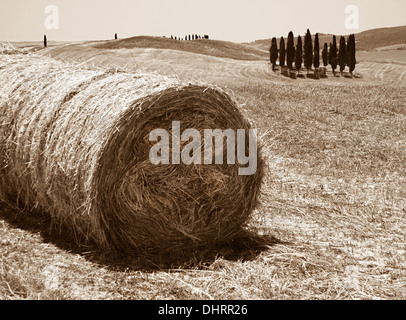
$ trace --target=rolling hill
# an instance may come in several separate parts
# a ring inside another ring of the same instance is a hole
[[[271,39],[259,39],[261,40],[256,40],[250,43],[245,43],[245,44],[253,47],[260,50],[266,50],[268,53],[271,43]],[[331,34],[327,34],[319,33],[319,40],[321,50],[324,44],[324,43],[328,43],[332,42],[333,35]],[[278,48],[280,42],[280,38],[281,37],[277,38]],[[287,38],[287,34],[286,37],[284,36],[285,40],[285,44],[286,44]],[[295,36],[295,44],[297,40],[297,36]],[[302,41],[304,36],[305,35],[302,35]],[[313,39],[314,41],[314,36],[312,33]]]
[[[383,47],[389,46],[397,44],[406,44],[406,26],[402,26],[398,27],[374,29],[362,32],[357,35],[358,47],[358,51],[369,51]]]
[[[226,41],[201,39],[189,41],[183,41],[162,37],[140,36],[116,40],[101,41],[69,42],[49,42],[49,47],[67,47],[70,45],[79,45],[94,49],[102,49],[111,51],[122,49],[131,49],[144,48],[179,51],[189,53],[193,53],[207,56],[249,61],[268,60],[271,39],[262,39],[247,43],[237,43]],[[384,28],[369,30],[356,34],[357,47],[357,51],[379,51],[383,48],[393,51],[404,48],[406,44],[406,26]],[[42,42],[21,42],[12,44],[16,47],[30,49],[42,49]],[[332,34],[319,33],[320,49],[326,43],[332,42]],[[339,41],[339,35],[337,35],[337,41]],[[279,45],[280,38],[277,39]]]
[[[401,44],[406,44],[406,26],[398,26],[400,27],[381,28],[368,30],[360,33],[356,33],[357,49],[359,51],[371,51],[379,48],[384,47]],[[264,50],[268,51],[271,44],[271,39],[263,39],[257,40],[246,44],[260,50]],[[333,35],[327,34],[319,33],[320,48],[325,44],[323,43],[328,43],[332,42]],[[338,42],[341,35],[336,35]],[[278,43],[279,45],[280,38],[277,38]],[[311,30],[313,34],[314,31]],[[296,42],[296,36],[295,39]]]
[[[162,37],[137,36],[129,38],[109,41],[93,45],[94,48],[101,49],[124,49],[143,48],[166,49],[189,52],[218,57],[252,61],[253,60],[261,60],[268,57],[268,52],[248,45],[224,41],[200,39],[199,40],[185,41],[176,40]]]

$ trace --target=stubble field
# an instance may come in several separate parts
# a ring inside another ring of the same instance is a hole
[[[77,247],[49,231],[47,218],[29,217],[6,208],[0,212],[0,299],[406,299],[406,66],[402,64],[361,61],[356,67],[359,78],[335,77],[329,72],[327,79],[290,79],[270,71],[266,53],[257,52],[253,59],[238,59],[237,51],[229,58],[226,52],[222,57],[164,48],[96,48],[98,42],[52,46],[37,53],[77,64],[93,65],[97,67],[148,71],[216,85],[227,91],[239,104],[244,113],[258,130],[267,164],[266,176],[261,193],[260,208],[255,211],[248,227],[247,236],[204,252],[188,252],[169,266],[132,257],[121,257]],[[56,286],[46,285],[51,271]]]

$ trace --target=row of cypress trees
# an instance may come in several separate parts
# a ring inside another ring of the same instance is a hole
[[[279,56],[279,63],[282,72],[286,62],[286,65],[290,72],[293,70],[293,62],[297,71],[301,70],[303,64],[309,74],[312,66],[317,70],[320,66],[320,57],[319,36],[316,32],[314,43],[314,47],[310,30],[308,29],[304,38],[304,45],[302,44],[302,36],[298,35],[296,47],[294,43],[294,35],[292,31],[288,33],[287,44],[285,47],[285,41],[282,36],[280,40],[279,51],[277,47],[277,38],[272,38],[270,50],[270,59],[273,71],[275,71],[276,63]],[[333,34],[333,41],[330,45],[329,50],[327,43],[325,43],[321,54],[324,67],[327,67],[330,63],[334,75],[338,65],[342,75],[347,65],[351,74],[353,73],[356,63],[356,53],[355,34],[350,34],[346,42],[345,37],[341,35],[339,47],[337,45],[336,36]]]
[[[205,39],[209,39],[209,37],[208,35],[200,36],[202,35],[193,34],[191,35],[187,35],[183,38],[171,35],[171,39],[180,40],[186,40],[191,41],[189,40]]]

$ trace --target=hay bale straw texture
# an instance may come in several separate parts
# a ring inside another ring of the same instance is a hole
[[[244,227],[256,205],[263,174],[263,162],[259,155],[257,172],[250,176],[238,176],[238,165],[174,165],[152,164],[149,159],[149,151],[156,142],[149,141],[149,133],[156,128],[166,129],[170,135],[172,121],[180,121],[182,128],[209,129],[250,129],[250,124],[241,114],[235,103],[221,90],[208,86],[185,84],[178,80],[154,74],[141,74],[76,66],[33,55],[0,55],[0,176],[0,198],[28,211],[39,210],[50,215],[52,227],[70,236],[79,243],[94,243],[105,249],[128,249],[139,252],[160,252],[166,249],[207,245],[220,241],[233,239]]]

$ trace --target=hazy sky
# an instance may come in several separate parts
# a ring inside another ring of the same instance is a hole
[[[45,33],[49,40],[92,40],[111,39],[117,31],[119,38],[141,35],[168,36],[172,35],[183,37],[187,34],[209,34],[211,38],[239,42],[250,41],[278,36],[286,36],[291,29],[295,34],[304,34],[308,27],[312,33],[316,32],[342,34],[355,33],[378,27],[406,25],[406,0],[387,0],[383,1],[369,0],[0,0],[0,41],[41,40]],[[345,26],[346,13],[345,8],[349,5],[356,5],[359,10],[359,30],[348,30]],[[50,14],[45,13],[45,8],[51,4],[58,9],[58,29],[47,29],[45,23]]]

